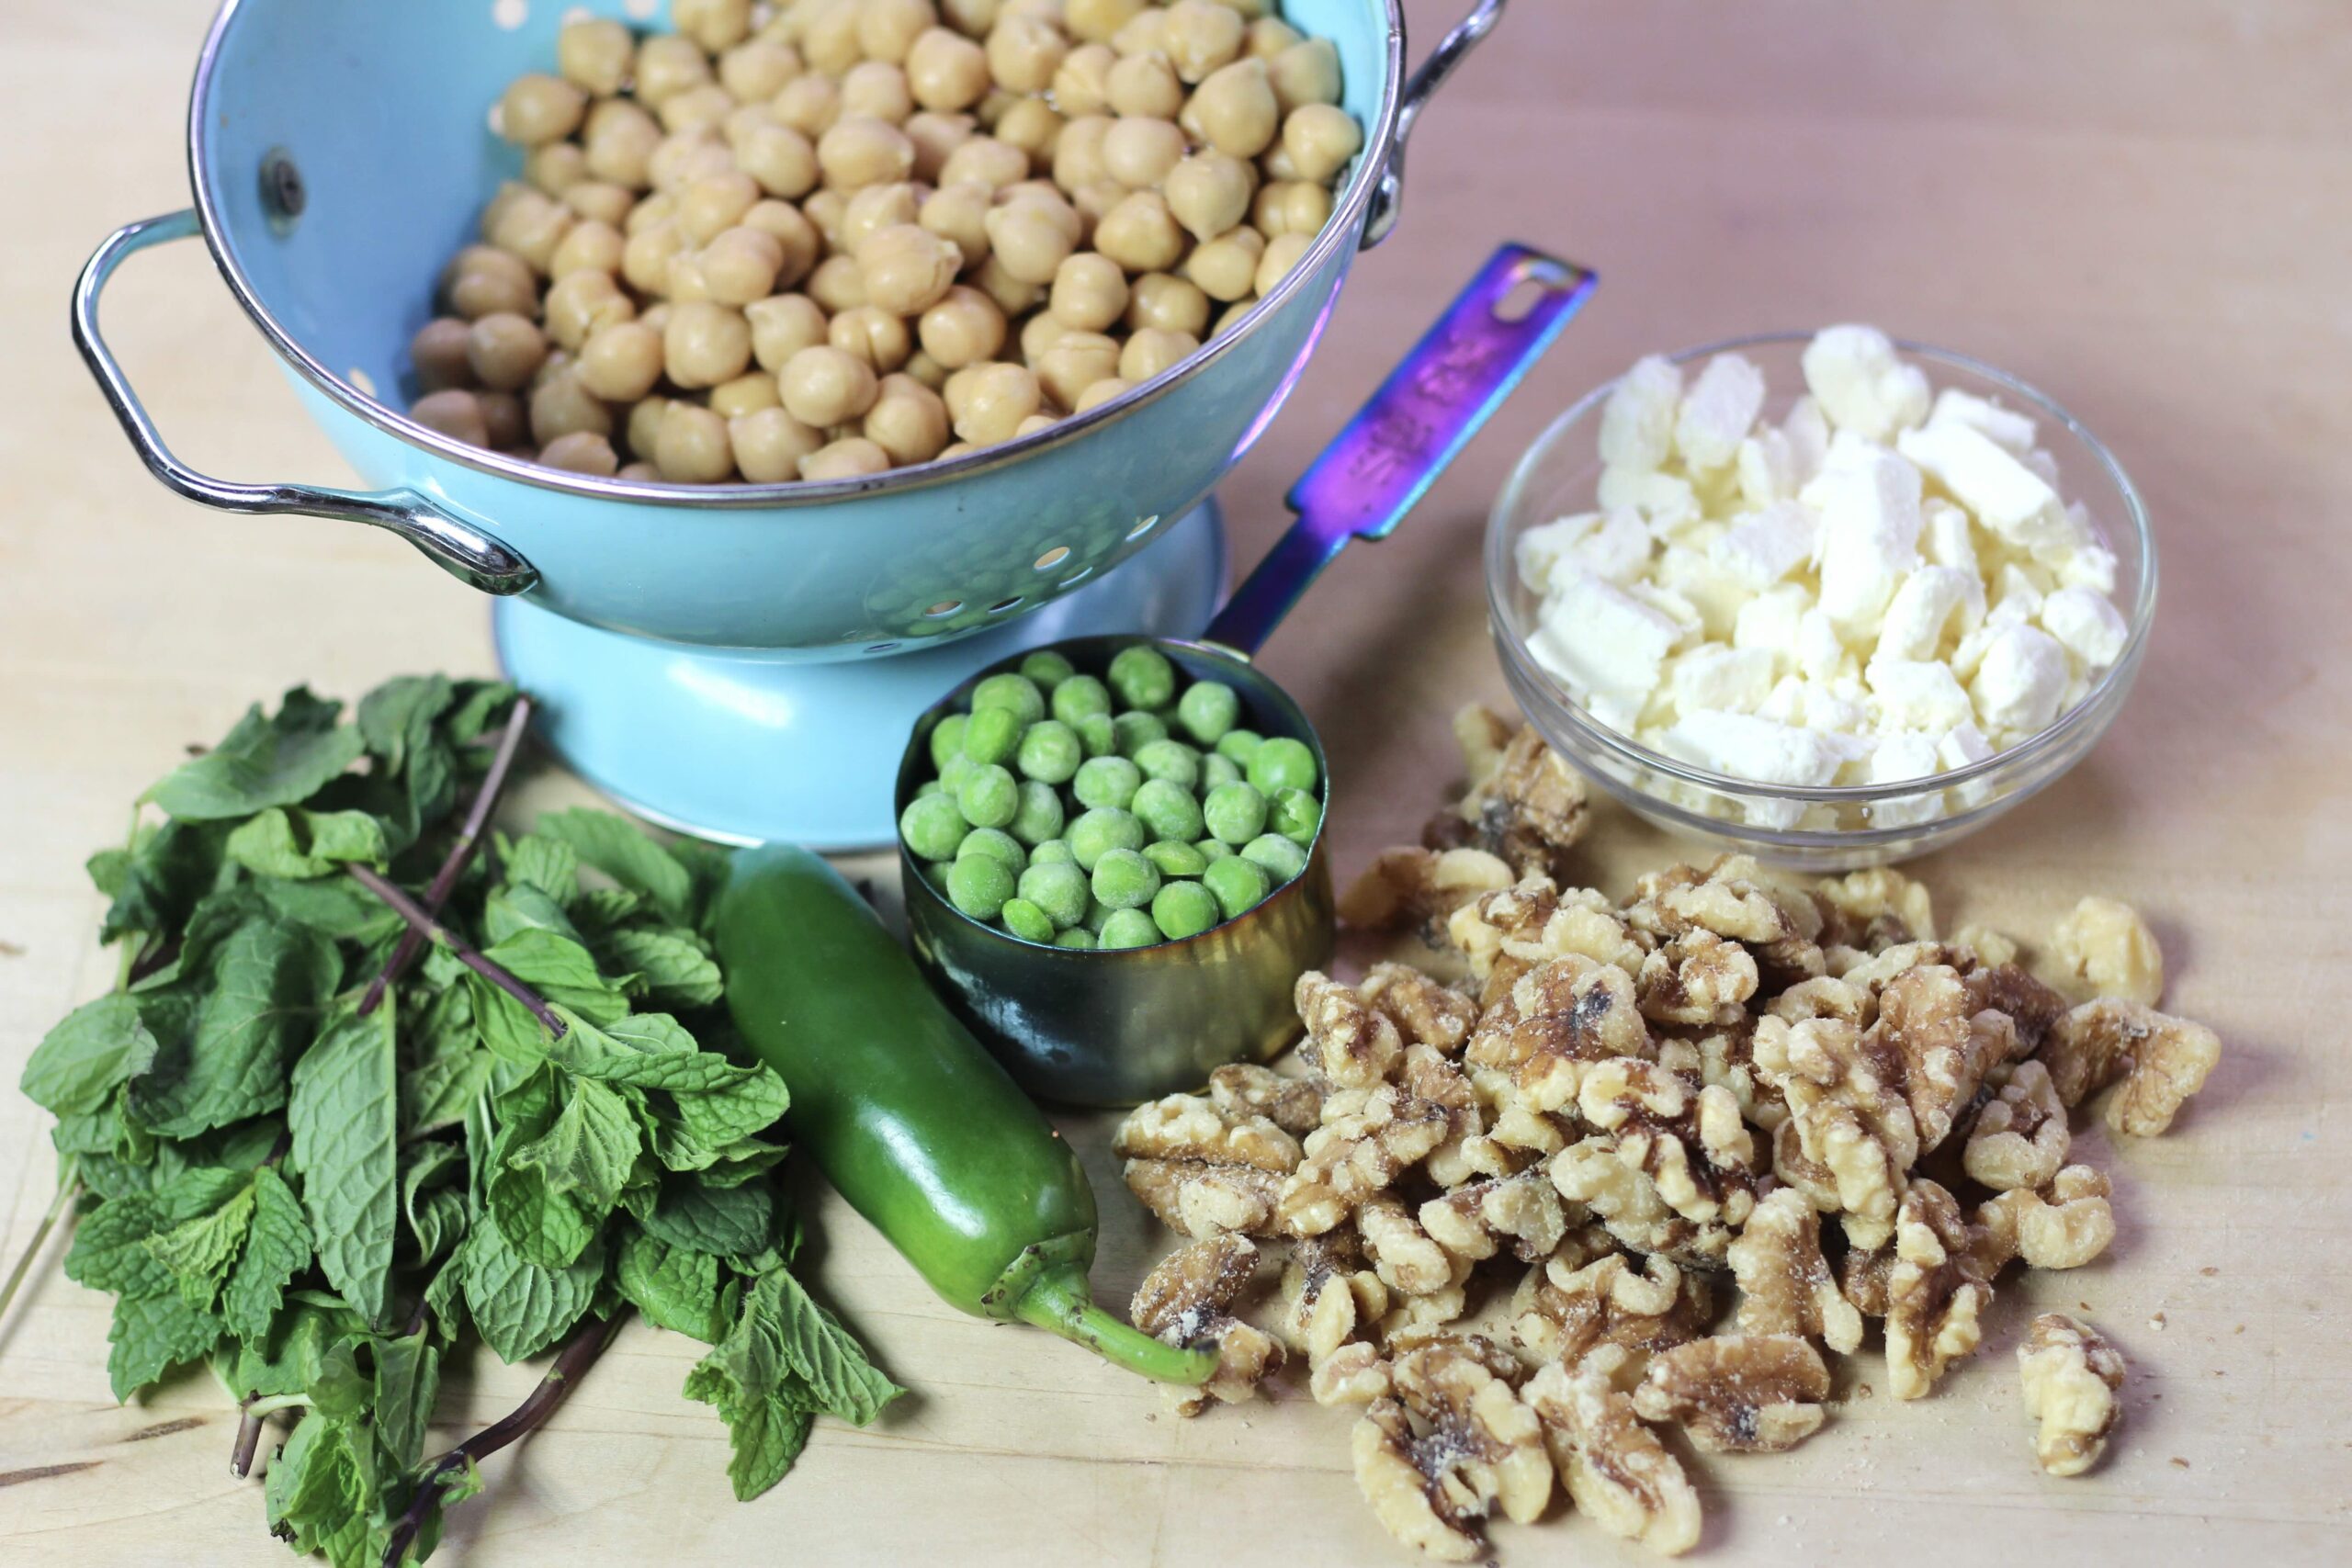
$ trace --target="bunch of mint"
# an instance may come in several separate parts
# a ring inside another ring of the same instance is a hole
[[[23,1091],[59,1117],[60,1205],[79,1211],[65,1272],[117,1297],[107,1371],[119,1399],[202,1359],[241,1404],[240,1473],[270,1413],[300,1413],[266,1479],[272,1531],[341,1565],[420,1560],[433,1550],[443,1506],[480,1488],[476,1461],[544,1420],[628,1311],[713,1346],[684,1385],[729,1424],[735,1494],[753,1497],[790,1470],[819,1412],[865,1424],[900,1392],[788,1272],[799,1233],[776,1181],[787,1086],[741,1052],[726,1020],[707,927],[724,854],[695,844],[660,845],[622,818],[585,809],[550,813],[517,837],[490,826],[530,708],[509,686],[432,676],[397,679],[368,694],[353,714],[298,688],[270,715],[260,709],[147,792],[129,843],[93,857],[90,874],[110,900],[102,936],[122,945],[121,984],[51,1031],[24,1070]],[[560,1347],[553,1372],[516,1413],[439,1457],[424,1454],[443,1355],[469,1332],[510,1363]]]

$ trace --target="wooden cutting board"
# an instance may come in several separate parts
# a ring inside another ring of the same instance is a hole
[[[2229,1055],[2172,1137],[2086,1154],[2118,1179],[2119,1243],[2098,1266],[2003,1289],[1983,1352],[1922,1404],[1896,1407],[1873,1355],[1857,1359],[1829,1427],[1792,1455],[1703,1463],[1709,1562],[2342,1562],[2352,1484],[2352,1072],[2345,1046],[2352,1000],[2352,34],[2335,5],[2130,0],[1886,6],[1524,2],[1423,123],[1398,236],[1358,268],[1319,359],[1272,434],[1224,491],[1244,561],[1272,538],[1284,485],[1498,238],[1521,237],[1599,267],[1597,301],[1396,540],[1342,559],[1266,655],[1331,743],[1340,868],[1412,833],[1453,772],[1446,715],[1502,688],[1487,643],[1476,545],[1485,508],[1516,452],[1565,401],[1644,351],[1758,329],[1859,319],[1979,355],[2051,389],[2113,446],[2152,502],[2163,546],[2163,611],[2137,694],[2110,737],[2073,776],[1967,845],[1918,865],[1946,914],[2037,936],[2083,891],[2124,897],[2148,913],[2177,975],[2170,1004],[2217,1027]],[[300,681],[348,694],[398,670],[490,668],[483,605],[382,536],[311,520],[228,521],[173,500],[141,473],[65,342],[65,288],[86,250],[118,222],[185,203],[179,114],[210,0],[89,0],[14,15],[0,62],[10,233],[0,285],[0,1074],[9,1082],[46,1026],[107,982],[82,857],[119,836],[125,802],[255,697]],[[451,1561],[1330,1564],[1402,1562],[1353,1492],[1343,1417],[1296,1396],[1182,1422],[1151,1391],[1040,1335],[956,1316],[852,1215],[820,1199],[819,1284],[915,1393],[874,1430],[821,1429],[794,1477],[753,1506],[729,1499],[718,1423],[677,1393],[692,1346],[632,1326],[548,1429],[488,1465],[490,1494],[452,1518]],[[0,1328],[0,1562],[36,1564],[273,1563],[258,1485],[226,1474],[232,1419],[209,1380],[192,1377],[129,1409],[107,1394],[104,1302],[56,1274],[55,1249]],[[223,475],[337,480],[341,469],[197,250],[180,246],[126,273],[109,305],[135,378],[182,453]],[[2009,1352],[2033,1310],[2086,1310],[2131,1356],[2126,1427],[2095,1476],[2053,1482],[2033,1467]],[[0,1094],[0,1252],[23,1247],[51,1191],[45,1118]],[[1101,1121],[1070,1122],[1107,1210],[1100,1292],[1121,1300],[1159,1244],[1119,1190]],[[1635,1561],[1583,1520],[1495,1532],[1505,1562]],[[1615,892],[1676,846],[1612,811],[1592,834],[1591,879]],[[513,1404],[534,1374],[479,1364],[453,1378],[447,1438]],[[1424,48],[1455,0],[1411,0]]]

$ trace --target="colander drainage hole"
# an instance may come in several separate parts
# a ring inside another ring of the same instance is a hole
[[[1005,613],[1020,605],[1023,601],[1023,595],[1011,595],[989,606],[989,614],[995,615]]]
[[[1088,566],[1062,580],[1058,586],[1064,589],[1069,588],[1085,580],[1091,573],[1092,568]]]
[[[1130,541],[1140,537],[1151,530],[1159,520],[1158,513],[1138,519],[1126,536]]]
[[[928,618],[939,618],[954,615],[963,607],[961,600],[950,600],[936,603],[924,613]]]
[[[1069,547],[1057,546],[1046,551],[1033,562],[1034,570],[1040,571],[1049,570],[1060,564],[1070,556]]]
[[[868,646],[864,651],[868,654],[880,654],[894,650],[900,645],[895,641],[886,641]]]

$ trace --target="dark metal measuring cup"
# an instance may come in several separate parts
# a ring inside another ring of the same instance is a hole
[[[917,958],[942,996],[1034,1095],[1084,1105],[1122,1105],[1199,1086],[1218,1065],[1272,1058],[1297,1033],[1291,990],[1298,974],[1329,964],[1335,936],[1329,860],[1318,828],[1304,871],[1248,911],[1189,939],[1129,949],[1069,950],[1028,942],[959,912],[901,842],[900,859],[910,931]],[[1595,286],[1593,274],[1520,244],[1506,244],[1491,259],[1288,494],[1296,520],[1197,641],[1104,635],[1048,644],[1080,671],[1102,671],[1118,649],[1148,640],[1192,681],[1215,680],[1236,689],[1248,728],[1302,740],[1314,754],[1328,806],[1330,783],[1326,754],[1311,723],[1292,698],[1250,662],[1266,637],[1351,538],[1385,538],[1547,348]],[[929,772],[929,733],[947,715],[965,710],[979,680],[1019,666],[1017,655],[977,673],[922,715],[903,755],[893,808],[902,812]]]

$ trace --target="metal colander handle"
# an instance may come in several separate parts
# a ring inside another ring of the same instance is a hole
[[[1410,78],[1402,95],[1382,171],[1370,202],[1360,248],[1368,250],[1381,243],[1393,230],[1400,215],[1407,143],[1419,115],[1448,77],[1497,25],[1507,0],[1480,0],[1478,6],[1446,34]]]

